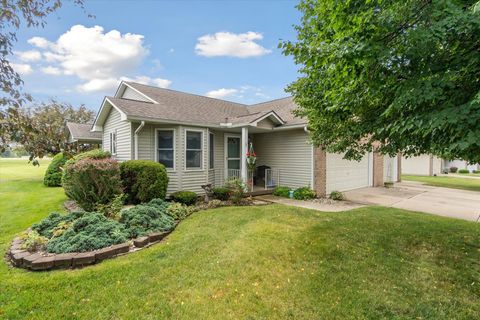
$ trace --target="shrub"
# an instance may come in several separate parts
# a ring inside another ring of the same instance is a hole
[[[52,213],[38,223],[37,223],[32,226],[32,230],[38,232],[38,234],[47,238],[51,238],[56,228],[62,223],[68,223],[73,221],[83,216],[84,212],[74,212],[64,215],[57,213]]]
[[[89,151],[88,151],[75,155],[74,157],[67,161],[68,164],[72,164],[78,161],[85,159],[94,159],[98,160],[111,158],[111,154],[110,152],[99,149],[94,149]]]
[[[190,205],[194,205],[196,202],[198,197],[196,193],[191,191],[178,191],[172,194],[171,195],[171,199],[175,202],[177,202],[188,206]]]
[[[330,194],[330,199],[335,200],[336,200],[340,201],[345,199],[345,197],[343,193],[339,191],[332,191]]]
[[[459,171],[458,169],[458,173],[463,174],[467,174],[471,172],[467,169],[460,169]]]
[[[450,167],[449,169],[450,173],[456,173],[458,169],[457,167]]]
[[[163,212],[167,212],[167,210],[171,203],[166,201],[162,199],[153,199],[148,203],[146,205],[155,207],[159,210]]]
[[[115,196],[111,202],[107,204],[97,204],[95,208],[95,211],[101,213],[108,218],[111,218],[117,220],[119,219],[119,214],[123,207],[125,198],[125,196],[123,193]]]
[[[73,222],[71,226],[58,237],[54,237],[47,243],[47,251],[53,253],[83,252],[100,249],[108,246],[125,242],[128,240],[128,234],[122,225],[114,220],[108,219],[100,213],[89,212]]]
[[[222,201],[226,201],[230,198],[230,194],[231,190],[229,188],[225,187],[218,187],[212,189],[212,194],[214,199],[217,199]]]
[[[174,227],[175,223],[174,219],[165,212],[160,210],[156,206],[142,205],[138,205],[130,209],[122,211],[120,221],[124,226],[129,236],[133,238],[157,231],[166,231],[170,230]]]
[[[231,199],[234,204],[241,204],[245,195],[245,185],[243,181],[239,179],[233,179],[228,181],[227,186],[230,190],[231,194]]]
[[[473,175],[474,174],[476,174],[480,173],[480,171],[474,170],[472,170]]]
[[[54,156],[45,173],[44,180],[44,185],[48,187],[56,187],[61,186],[62,174],[62,168],[65,164],[67,160],[63,153],[58,153],[58,154]]]
[[[24,241],[21,246],[22,249],[27,250],[31,252],[42,250],[45,246],[49,240],[45,237],[40,235],[37,231],[31,231],[21,236]]]
[[[189,212],[186,206],[180,203],[175,203],[175,202],[171,204],[170,205],[166,211],[168,215],[169,215],[176,220],[182,220],[186,218],[188,216]]]
[[[122,193],[120,177],[120,170],[117,161],[110,159],[93,159],[85,158],[69,164],[68,161],[64,170],[63,181],[63,185],[65,192],[69,197],[77,202],[80,207],[87,211],[92,211],[99,204],[107,204],[111,202],[115,196]]]
[[[291,189],[288,187],[283,186],[279,186],[275,188],[273,192],[273,195],[283,197],[289,197],[289,194]]]
[[[120,167],[122,183],[124,187],[128,202],[136,204],[150,201],[155,198],[159,198],[164,199],[166,194],[169,179],[165,168],[162,164],[148,160],[131,160],[121,163]]]
[[[308,187],[302,187],[297,189],[296,189],[293,194],[294,199],[301,200],[305,200],[312,199],[316,197],[316,195],[314,191]]]
[[[218,199],[214,199],[210,201],[209,201],[207,205],[208,208],[211,209],[215,208],[220,207],[223,205],[222,201]]]

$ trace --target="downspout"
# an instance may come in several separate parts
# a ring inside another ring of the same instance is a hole
[[[135,152],[135,160],[138,160],[138,135],[145,125],[145,121],[141,121],[140,126],[135,130],[134,134]]]
[[[310,184],[311,184],[310,188],[316,191],[315,180],[315,149],[313,143],[311,146],[311,171]],[[309,131],[307,126],[304,126],[304,131],[308,134],[310,134],[310,131]]]

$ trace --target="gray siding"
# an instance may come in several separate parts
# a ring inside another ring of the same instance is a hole
[[[112,107],[110,112],[104,124],[103,128],[102,145],[104,150],[109,151],[110,149],[110,133],[116,131],[117,135],[117,154],[113,157],[120,161],[130,160],[132,157],[131,123],[127,121],[122,121],[120,114],[116,109]]]
[[[269,133],[255,134],[252,137],[254,148],[257,155],[257,166],[266,165],[279,170],[280,172],[280,185],[296,188],[304,186],[311,186],[312,176],[312,147],[308,142],[308,135],[302,130],[288,130]]]
[[[152,102],[146,98],[145,97],[129,87],[126,87],[126,88],[123,93],[122,98],[133,100],[148,102]]]
[[[214,171],[210,170],[210,174],[213,175],[213,179],[209,175],[209,181],[214,181],[212,182],[216,186],[224,186],[224,177],[223,179],[225,167],[224,144],[224,133],[219,131],[211,131],[215,134],[214,157]]]

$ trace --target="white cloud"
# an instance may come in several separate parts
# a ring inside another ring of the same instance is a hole
[[[33,72],[33,68],[28,64],[14,63],[12,63],[10,64],[14,71],[21,75],[27,75],[32,73]]]
[[[238,34],[227,32],[218,32],[212,35],[208,34],[198,38],[198,41],[195,47],[195,50],[198,55],[209,57],[222,56],[227,56],[243,58],[258,56],[261,56],[269,53],[272,51],[263,47],[254,41],[263,39],[263,34],[251,31],[246,33]]]
[[[231,89],[224,88],[220,88],[222,89],[214,90],[210,91],[206,93],[206,96],[209,97],[219,99],[223,99],[234,96],[234,95],[238,93],[238,91],[237,89],[229,88]]]
[[[151,85],[156,86],[162,88],[167,88],[171,85],[172,81],[166,79],[158,78],[151,78],[147,76],[139,76],[132,78],[126,77],[122,77],[121,80],[130,81],[139,83],[147,85]]]
[[[40,52],[37,50],[30,50],[28,51],[18,51],[14,52],[15,54],[20,60],[30,62],[37,61],[41,60],[42,57]]]
[[[62,74],[62,72],[59,68],[51,66],[49,66],[41,68],[41,71],[46,74],[53,75],[58,75]]]
[[[41,49],[45,60],[49,65],[42,68],[43,73],[55,75],[61,74],[75,76],[83,81],[76,89],[81,92],[88,92],[113,90],[124,77],[135,73],[138,68],[148,54],[148,50],[143,43],[143,35],[127,33],[123,34],[116,30],[105,32],[102,26],[87,27],[80,25],[75,25],[53,42],[41,37],[34,37],[28,40],[29,43]],[[171,81],[165,79],[140,76],[135,78],[151,84],[166,87],[170,85]]]

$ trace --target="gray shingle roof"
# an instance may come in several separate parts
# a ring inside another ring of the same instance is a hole
[[[68,129],[73,140],[97,140],[101,141],[102,140],[102,136],[101,132],[91,132],[92,126],[91,124],[83,124],[71,122],[67,122],[66,124],[67,128]]]
[[[243,104],[197,95],[130,82],[124,82],[129,86],[139,91],[158,103],[152,103],[113,97],[107,97],[110,101],[130,118],[154,119],[169,120],[188,123],[193,123],[218,124],[227,122],[234,123],[248,123],[257,119],[268,112],[273,111],[285,122],[285,126],[306,123],[304,119],[295,117],[292,113],[296,106],[291,97],[271,101],[250,106]]]

